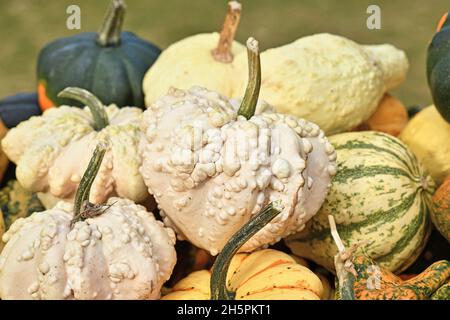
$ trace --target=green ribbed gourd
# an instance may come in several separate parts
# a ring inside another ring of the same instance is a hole
[[[327,216],[333,215],[337,224],[337,229],[345,245],[360,243],[366,253],[382,267],[390,271],[398,273],[410,266],[420,254],[424,247],[431,231],[431,224],[429,216],[429,208],[435,188],[435,184],[415,157],[401,141],[390,135],[371,131],[346,133],[331,136],[330,140],[337,152],[338,171],[332,182],[332,186],[322,207],[315,217],[308,223],[303,231],[286,239],[286,243],[295,254],[310,259],[334,272],[334,257],[337,251],[331,236]]]

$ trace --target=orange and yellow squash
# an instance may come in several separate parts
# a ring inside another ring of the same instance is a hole
[[[174,286],[162,300],[203,300],[207,299],[222,300],[249,300],[253,299],[264,300],[319,300],[323,295],[323,288],[321,280],[312,271],[296,262],[294,258],[283,252],[271,249],[265,249],[248,254],[244,253],[236,254],[240,247],[254,234],[278,214],[279,210],[269,205],[257,216],[245,225],[231,238],[217,258],[211,270],[204,270],[193,272]]]

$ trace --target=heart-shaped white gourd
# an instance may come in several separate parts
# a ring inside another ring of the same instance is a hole
[[[143,129],[146,139],[142,139],[141,150],[143,157],[141,172],[150,192],[154,195],[167,224],[174,227],[180,236],[215,255],[221,250],[229,238],[269,202],[280,200],[284,208],[280,215],[260,231],[242,247],[240,251],[249,251],[278,241],[283,237],[301,230],[306,222],[317,212],[325,198],[332,176],[336,173],[335,151],[318,126],[302,119],[273,112],[261,102],[258,111],[254,116],[260,84],[259,45],[253,38],[248,40],[250,74],[249,86],[240,108],[237,101],[231,101],[213,91],[197,87],[186,91],[173,89],[165,96],[153,103],[143,114]]]

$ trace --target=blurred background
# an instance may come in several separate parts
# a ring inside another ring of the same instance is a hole
[[[393,93],[408,106],[416,105],[423,106],[431,103],[425,76],[425,61],[427,46],[433,35],[437,24],[442,14],[450,9],[450,2],[443,0],[424,1],[418,0],[387,0],[381,1],[349,0],[242,0],[243,11],[237,40],[243,42],[251,35],[259,40],[263,49],[288,43],[300,37],[314,33],[327,32],[342,35],[363,44],[390,43],[406,51],[411,65],[407,81]],[[35,91],[35,71],[37,56],[41,48],[47,43],[57,38],[68,36],[85,31],[96,31],[100,25],[110,0],[0,0],[0,38],[4,42],[0,52],[0,98],[23,91]],[[132,31],[163,48],[186,36],[202,32],[219,31],[226,11],[226,0],[127,0],[128,9],[124,29]],[[81,30],[67,30],[66,25],[66,8],[73,3],[81,7]],[[375,4],[381,7],[381,30],[369,30],[366,26],[367,6]]]

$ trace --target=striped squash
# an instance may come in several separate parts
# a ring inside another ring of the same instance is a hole
[[[336,221],[338,230],[346,246],[359,243],[365,250],[381,267],[394,272],[401,272],[414,262],[423,249],[430,234],[431,226],[428,210],[435,187],[435,183],[426,173],[415,157],[401,141],[394,137],[380,132],[366,131],[340,134],[330,137],[330,141],[334,146],[337,152],[338,171],[334,179],[325,203],[315,217],[308,223],[303,231],[286,239],[286,243],[294,254],[308,258],[334,272],[334,259],[337,249],[331,237],[327,215],[333,215]]]
[[[249,253],[240,253],[234,256],[231,262],[227,275],[227,284],[228,290],[235,292],[235,300],[319,300],[323,295],[323,286],[319,277],[307,268],[299,264],[290,256],[280,251],[271,249],[267,249]],[[211,299],[210,289],[211,273],[209,270],[200,270],[190,274],[185,278],[178,282],[162,300],[206,300]]]

